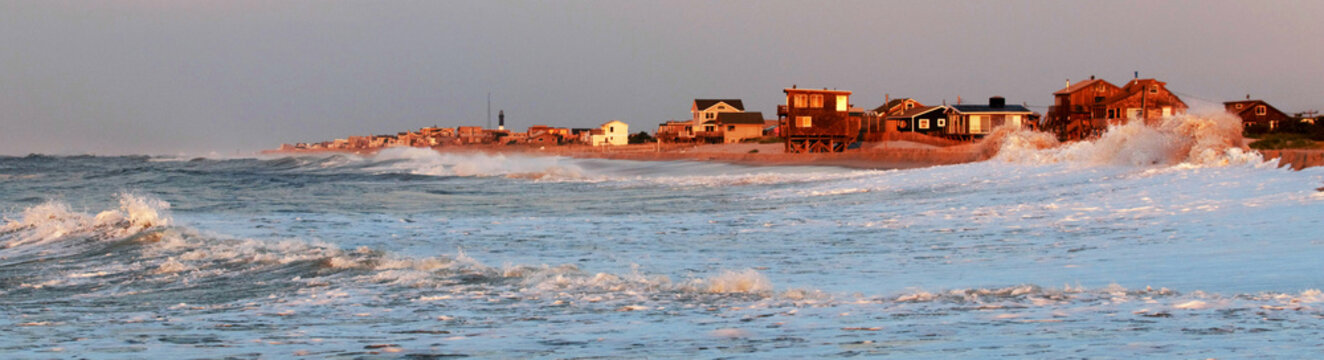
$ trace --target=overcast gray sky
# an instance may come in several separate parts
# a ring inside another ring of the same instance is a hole
[[[493,111],[505,109],[509,126],[522,130],[533,123],[586,128],[615,118],[652,133],[660,121],[686,118],[693,98],[743,98],[748,109],[772,118],[785,86],[828,87],[854,91],[854,105],[872,109],[886,96],[915,97],[925,103],[1005,96],[1009,102],[1046,106],[1068,78],[1077,81],[1094,74],[1120,85],[1136,72],[1163,80],[1189,102],[1264,98],[1288,113],[1324,108],[1324,1],[519,1],[0,1],[0,154],[191,154],[251,152],[289,142],[324,140],[360,134],[392,133],[427,126],[485,125],[487,93],[491,92]]]

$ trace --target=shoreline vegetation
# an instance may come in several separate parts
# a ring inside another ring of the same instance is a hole
[[[784,153],[782,143],[761,144],[755,143],[712,144],[635,144],[619,146],[558,145],[554,146],[485,144],[436,146],[430,149],[444,153],[516,154],[542,156],[561,156],[574,158],[649,161],[709,161],[751,166],[831,166],[861,169],[907,169],[985,161],[996,155],[997,149],[980,142],[941,146],[903,140],[864,143],[859,148],[837,153]],[[1266,160],[1278,158],[1280,167],[1289,167],[1295,170],[1324,165],[1324,149],[1276,149],[1272,150],[1258,150]],[[363,149],[320,149],[266,150],[261,154],[298,154],[343,153],[365,155],[373,154],[385,148]]]

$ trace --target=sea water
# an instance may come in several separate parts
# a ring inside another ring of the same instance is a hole
[[[0,354],[6,358],[435,358],[457,356],[492,358],[800,358],[870,356],[957,358],[1023,357],[1040,358],[1304,358],[1324,353],[1324,191],[1324,170],[1292,172],[1239,148],[1228,120],[1211,116],[1175,118],[1161,124],[1118,126],[1094,141],[1062,145],[1040,133],[1004,130],[988,141],[1001,152],[988,162],[905,170],[860,170],[826,167],[751,167],[701,162],[644,162],[516,155],[444,154],[422,149],[387,149],[374,156],[330,155],[224,159],[159,157],[33,156],[0,158]]]

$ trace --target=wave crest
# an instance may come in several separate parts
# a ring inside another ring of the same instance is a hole
[[[1119,125],[1110,125],[1100,137],[1061,145],[1049,134],[1022,129],[1002,128],[996,130],[985,140],[986,148],[997,150],[994,159],[1008,162],[1037,164],[1058,163],[1077,163],[1103,165],[1141,166],[1164,165],[1221,166],[1264,163],[1263,158],[1258,153],[1249,151],[1242,145],[1241,120],[1225,111],[1199,114],[1187,114],[1162,118],[1154,122],[1134,121]]]
[[[167,211],[171,205],[167,202],[153,198],[121,192],[118,196],[120,207],[116,209],[103,211],[94,216],[71,210],[66,203],[53,201],[25,209],[17,220],[6,219],[6,223],[0,229],[0,248],[12,248],[26,245],[41,244],[73,237],[88,237],[98,239],[116,239],[139,233],[152,228],[169,226],[172,221]]]

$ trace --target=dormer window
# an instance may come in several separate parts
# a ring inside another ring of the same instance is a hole
[[[1235,109],[1242,109],[1244,106],[1244,104],[1235,104]]]
[[[1267,113],[1267,109],[1264,105],[1260,105],[1256,107],[1255,112],[1256,110],[1256,115],[1266,115]]]
[[[1152,94],[1157,94],[1158,92],[1159,86],[1157,85],[1151,85],[1149,91]]]

